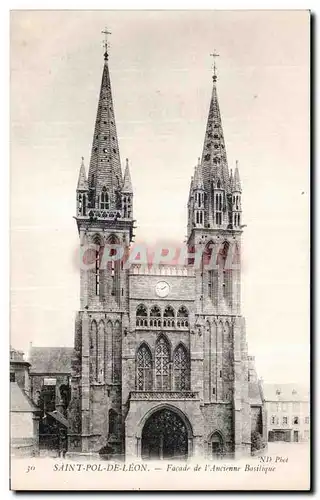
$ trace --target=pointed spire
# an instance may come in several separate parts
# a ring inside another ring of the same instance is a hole
[[[117,191],[121,182],[122,178],[121,166],[113,103],[108,61],[107,42],[105,42],[104,64],[96,119],[92,148],[88,179],[90,188],[99,193],[104,186],[109,189],[111,196],[111,201],[116,198],[115,191]]]
[[[127,157],[126,159],[126,164],[123,182],[122,192],[124,193],[133,194],[130,172],[129,167],[129,161]]]
[[[229,192],[229,176],[226,151],[219,105],[218,100],[216,84],[217,78],[216,71],[216,67],[214,64],[213,84],[205,136],[202,157],[202,166],[205,189],[208,190],[213,179],[220,178],[222,188]],[[214,53],[212,56],[216,57],[219,55]]]
[[[195,168],[194,180],[193,185],[193,189],[199,189],[204,190],[203,177],[202,170],[202,166],[200,160],[200,158],[198,158],[198,163],[196,167]]]
[[[233,191],[241,192],[242,191],[241,186],[239,171],[238,166],[238,159],[236,162],[236,166],[234,175],[233,186]]]
[[[82,190],[80,191],[88,190],[88,184],[86,176],[84,161],[84,157],[82,157],[79,173],[77,188],[77,190]]]

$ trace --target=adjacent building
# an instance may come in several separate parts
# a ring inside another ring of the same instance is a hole
[[[39,434],[39,445],[41,454],[50,454],[54,456],[60,453],[64,454],[67,448],[67,435],[68,429],[67,410],[70,399],[70,387],[71,365],[73,353],[73,348],[67,347],[41,347],[31,346],[29,354],[30,370],[30,393],[33,400],[39,408],[40,413]]]
[[[203,257],[199,266],[192,257],[188,265],[156,266],[124,265],[124,260],[109,259],[106,266],[102,265],[104,250],[113,245],[123,247],[125,257],[129,254],[134,232],[133,190],[128,159],[122,172],[111,86],[108,57],[106,50],[88,174],[82,160],[76,192],[77,211],[76,218],[80,249],[83,255],[88,247],[94,248],[94,264],[80,269],[80,309],[76,317],[74,353],[71,381],[71,400],[68,410],[69,427],[68,450],[74,453],[97,453],[106,448],[114,454],[149,459],[200,457],[214,458],[224,456],[238,457],[251,454],[251,432],[266,436],[262,397],[257,378],[249,378],[249,365],[255,362],[248,357],[245,320],[241,313],[240,293],[241,289],[241,237],[243,232],[242,209],[242,189],[238,164],[233,171],[229,169],[217,91],[217,77],[214,71],[202,156],[198,161],[190,185],[187,228],[189,252],[203,249]],[[204,263],[211,261],[214,252],[216,267],[209,269]]]
[[[29,370],[30,364],[24,360],[24,353],[11,348],[10,351],[10,431],[11,453],[15,456],[34,456],[38,454],[39,450],[39,416],[40,418],[39,408],[33,402],[30,397]]]
[[[264,384],[264,395],[267,414],[267,421],[268,441],[305,442],[310,440],[310,416],[309,393],[306,388],[298,385],[290,384]]]
[[[30,393],[34,402],[41,407],[44,412],[57,410],[66,415],[67,408],[70,397],[70,387],[71,363],[74,349],[70,347],[41,347],[31,346],[29,351],[30,375]]]

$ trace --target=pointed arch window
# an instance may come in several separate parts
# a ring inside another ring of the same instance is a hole
[[[190,369],[189,356],[186,349],[183,345],[179,345],[174,353],[174,361],[173,359],[174,367],[174,386],[175,390],[181,391],[190,390]]]
[[[86,216],[86,194],[84,193],[79,193],[78,198],[78,215],[82,216]]]
[[[100,264],[101,266],[100,250],[96,251],[95,270],[95,293],[98,297],[100,294]]]
[[[147,308],[142,304],[138,306],[136,312],[136,326],[145,327],[149,326],[148,325],[147,320]]]
[[[164,336],[160,336],[156,342],[155,355],[155,366],[156,388],[158,390],[170,390],[170,349],[169,344],[167,340]]]
[[[188,311],[185,306],[181,306],[178,311],[177,316],[177,327],[180,328],[187,328],[189,325],[188,319],[189,317]]]
[[[107,209],[109,209],[109,195],[105,187],[103,187],[100,197],[100,208],[104,210]]]
[[[78,196],[78,215],[82,215],[82,193],[79,193]]]
[[[100,297],[101,287],[101,275],[102,273],[101,262],[104,250],[101,240],[100,236],[97,234],[93,237],[93,242],[96,247],[98,247],[95,253],[95,266],[94,270],[95,290],[95,294]]]
[[[112,378],[114,383],[120,382],[121,378],[121,329],[119,321],[116,321],[114,325],[112,337]]]
[[[206,246],[203,256],[203,273],[208,272],[208,297],[212,300],[216,299],[217,289],[217,281],[216,258],[216,247],[214,242],[210,241]]]
[[[147,345],[143,344],[140,347],[137,353],[136,365],[137,369],[136,378],[136,384],[137,390],[142,391],[152,390],[153,384],[152,361],[152,356],[150,350]]]
[[[82,216],[86,216],[87,200],[86,195],[87,194],[83,193],[82,198]]]
[[[231,252],[231,248],[229,242],[225,241],[223,244],[218,256],[219,262],[220,272],[222,272],[222,286],[223,298],[230,306],[232,302],[232,270],[229,268],[231,267],[228,263],[228,258],[229,252]]]
[[[150,326],[153,327],[161,327],[161,312],[159,307],[157,306],[153,306],[150,311]]]
[[[215,219],[216,225],[221,225],[222,223],[222,218],[223,198],[223,193],[220,192],[215,194]],[[220,187],[220,180],[218,180],[217,185],[217,187]]]
[[[93,320],[91,324],[90,333],[90,358],[89,363],[90,379],[91,381],[96,380],[97,380],[98,376],[98,333],[97,324],[95,320]]]
[[[164,311],[164,315],[163,324],[164,327],[174,327],[175,325],[175,314],[174,310],[171,306],[167,306]]]
[[[110,259],[107,263],[107,271],[109,287],[109,294],[114,297],[119,304],[120,298],[120,269],[121,265],[120,260],[116,258],[117,254],[117,248],[111,246],[120,244],[119,239],[115,235],[111,235],[107,241],[107,245],[110,245],[109,251]]]

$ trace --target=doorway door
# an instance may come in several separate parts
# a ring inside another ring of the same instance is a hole
[[[142,432],[141,455],[143,459],[159,460],[170,459],[177,459],[182,460],[188,458],[188,434],[186,426],[181,417],[174,412],[168,409],[162,409],[151,415],[145,424]]]

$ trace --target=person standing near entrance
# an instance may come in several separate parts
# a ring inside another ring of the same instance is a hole
[[[67,438],[66,431],[64,428],[60,427],[59,430],[59,457],[64,459],[67,451]]]

